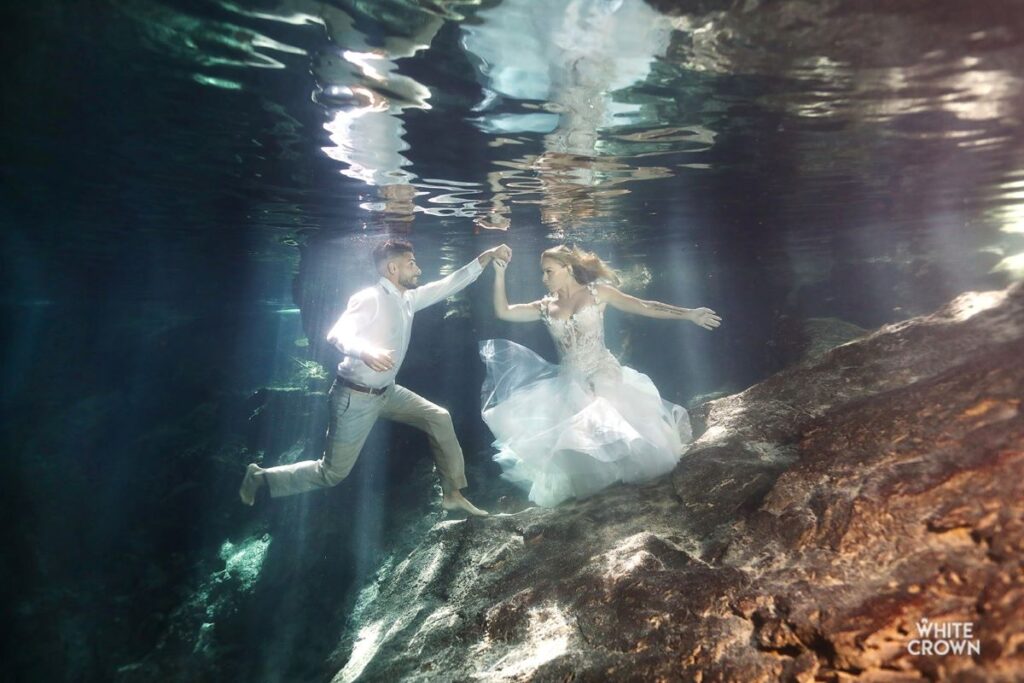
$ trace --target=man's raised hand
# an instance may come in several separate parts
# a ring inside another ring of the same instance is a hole
[[[503,244],[488,250],[482,253],[479,258],[480,264],[485,267],[490,263],[501,259],[507,263],[511,258],[511,249],[506,245]]]

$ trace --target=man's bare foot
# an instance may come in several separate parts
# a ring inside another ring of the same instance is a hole
[[[247,466],[245,476],[239,490],[239,495],[243,503],[250,506],[254,505],[256,494],[264,483],[262,475],[263,469],[253,462]]]
[[[458,490],[449,494],[444,494],[442,500],[442,508],[449,511],[461,510],[471,515],[478,516],[488,516],[489,513],[476,507],[463,496]]]

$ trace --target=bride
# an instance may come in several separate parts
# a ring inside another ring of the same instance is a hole
[[[584,498],[614,483],[644,481],[673,470],[691,436],[688,414],[682,407],[663,400],[648,376],[620,364],[604,344],[603,316],[606,306],[654,318],[687,320],[709,331],[719,326],[722,319],[709,308],[685,309],[654,301],[643,301],[618,290],[616,273],[595,254],[562,245],[541,253],[542,281],[550,294],[532,303],[508,305],[505,284],[506,261],[495,260],[494,307],[497,318],[512,322],[542,321],[554,339],[561,363],[554,366],[527,348],[507,340],[482,341],[479,349],[487,370],[483,390],[483,418],[495,437],[496,461],[503,467],[503,477],[527,490],[531,501],[549,508],[571,497]]]

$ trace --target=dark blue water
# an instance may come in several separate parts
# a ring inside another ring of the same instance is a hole
[[[314,442],[324,423],[315,409],[253,435],[251,394],[264,386],[320,391],[336,358],[321,338],[351,293],[373,279],[365,256],[376,238],[396,234],[412,240],[427,280],[504,241],[513,247],[509,296],[523,302],[541,295],[539,251],[566,240],[596,251],[624,273],[627,291],[648,299],[715,308],[726,322],[713,334],[676,323],[609,314],[608,342],[624,361],[650,375],[665,397],[680,402],[747,387],[799,358],[808,343],[807,320],[831,319],[866,329],[928,312],[966,290],[998,288],[1024,275],[1024,9],[1012,2],[564,2],[228,2],[52,2],[8,9],[5,28],[0,224],[2,235],[4,513],[18,523],[5,530],[3,593],[29,646],[12,659],[26,678],[105,679],[154,652],[175,609],[208,571],[224,541],[258,525],[232,500],[246,451],[285,449],[299,433]],[[495,476],[479,411],[477,339],[507,336],[555,358],[544,330],[494,321],[488,273],[462,297],[420,314],[403,382],[451,409],[475,477]],[[376,549],[396,519],[380,496],[408,475],[405,463],[359,469],[365,524],[344,539],[282,536],[321,558],[293,571],[335,573],[329,597],[340,606],[373,568]],[[281,528],[331,513],[330,502],[274,514]],[[375,436],[381,450],[422,449],[416,436],[400,431]],[[313,679],[316,666],[279,653],[275,670]],[[284,618],[296,639],[315,629],[305,614]],[[320,643],[307,658],[321,662],[330,644]],[[255,634],[238,633],[233,641],[241,651]]]

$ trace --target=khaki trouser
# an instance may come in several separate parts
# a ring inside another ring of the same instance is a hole
[[[427,433],[435,464],[440,476],[443,490],[447,493],[467,486],[463,455],[448,411],[401,386],[392,383],[381,396],[352,390],[336,381],[330,391],[330,421],[325,452],[321,459],[268,468],[263,472],[272,497],[281,497],[336,485],[349,474],[377,418],[382,417],[413,426]]]

